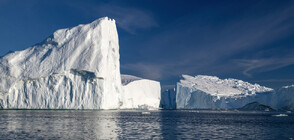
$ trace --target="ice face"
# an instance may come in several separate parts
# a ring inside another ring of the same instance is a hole
[[[4,108],[43,109],[109,109],[103,103],[103,82],[104,82],[102,78],[98,78],[92,75],[94,73],[86,73],[80,74],[75,70],[70,70],[59,74],[55,74],[45,77],[34,79],[26,80],[22,80],[15,83],[13,87],[10,88],[10,91],[2,102],[2,107]]]

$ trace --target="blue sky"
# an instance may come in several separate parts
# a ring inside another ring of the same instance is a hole
[[[163,1],[155,0],[135,0],[113,1],[103,0],[99,1],[93,0],[28,0],[24,1],[14,0],[0,0],[0,56],[10,51],[22,50],[41,41],[58,29],[76,26],[76,25],[88,23],[100,17],[107,16],[116,20],[120,42],[121,66],[121,72],[160,81],[164,88],[173,86],[182,74],[197,75],[201,74],[217,76],[221,78],[235,78],[275,88],[283,85],[294,84],[294,1],[288,0],[279,1],[263,0],[258,1],[254,0],[235,1],[226,0],[222,1],[218,0],[189,0],[179,1],[167,0]]]

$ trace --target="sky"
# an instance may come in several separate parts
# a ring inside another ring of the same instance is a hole
[[[235,78],[269,87],[276,88],[286,85],[294,84],[294,0],[242,0],[180,0],[125,0],[121,1],[101,0],[22,0],[0,0],[0,57],[10,51],[22,50],[44,40],[56,30],[89,23],[96,19],[107,16],[116,20],[119,38],[120,50],[121,73],[133,75],[149,79],[160,81],[163,89],[173,87],[183,74],[194,75],[210,75],[222,78]]]

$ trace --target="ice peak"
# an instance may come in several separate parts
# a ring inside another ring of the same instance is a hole
[[[60,48],[64,44],[74,39],[72,38],[83,38],[83,39],[79,41],[83,41],[86,42],[94,39],[92,36],[91,38],[91,34],[95,34],[96,36],[100,34],[101,34],[101,30],[109,30],[109,28],[116,28],[115,21],[114,19],[110,19],[107,17],[103,17],[105,18],[100,18],[90,23],[86,24],[81,24],[77,26],[70,28],[60,29],[54,32],[53,35],[48,38],[47,41],[52,42],[56,42]],[[100,37],[96,37],[97,40]]]
[[[88,24],[93,25],[97,25],[102,22],[111,22],[115,23],[115,20],[113,19],[111,19],[106,16],[106,17],[99,18]]]

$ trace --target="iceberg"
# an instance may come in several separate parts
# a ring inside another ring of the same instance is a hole
[[[160,92],[161,90],[160,83],[156,81],[145,79],[140,78],[135,76],[127,75],[123,75],[121,76],[123,87],[122,85],[123,92],[122,97],[122,101],[123,103],[120,108],[123,109],[158,109],[159,107],[160,102],[161,98],[161,94]]]
[[[119,51],[118,38],[115,21],[106,17],[96,20],[89,24],[76,26],[76,27],[57,30],[53,34],[42,42],[24,50],[10,53],[4,56],[0,60],[0,96],[2,108],[58,109],[78,109],[82,108],[87,109],[113,109],[119,107],[119,96],[122,91],[121,86],[121,82],[119,60]],[[96,100],[92,97],[97,97]]]
[[[160,98],[160,84],[155,81],[140,79],[123,86],[121,79],[119,57],[119,47],[118,36],[115,21],[106,17],[95,20],[91,23],[70,28],[62,29],[58,30],[42,42],[31,47],[21,51],[11,52],[0,58],[0,108],[9,109],[107,109],[132,108],[141,107],[142,105],[151,106],[155,108],[159,108],[159,103],[158,98]],[[131,99],[131,103],[127,102]]]
[[[273,89],[258,85],[259,84],[250,84],[250,83],[235,79],[219,79],[218,77],[212,76],[199,75],[195,77],[187,75],[183,75],[181,80],[177,83],[176,87],[176,108],[179,109],[227,109],[240,108],[244,106],[249,103],[256,102],[266,105],[272,106],[276,102],[272,101],[273,95],[275,93]]]
[[[257,110],[268,111],[275,110],[294,110],[294,85],[286,86],[276,90],[256,84],[252,84],[245,82],[241,80],[229,78],[230,79],[221,79],[215,76],[199,75],[195,76],[183,75],[181,79],[176,85],[176,89],[170,89],[166,90],[161,93],[161,101],[160,106],[164,109],[229,109],[252,110]]]

